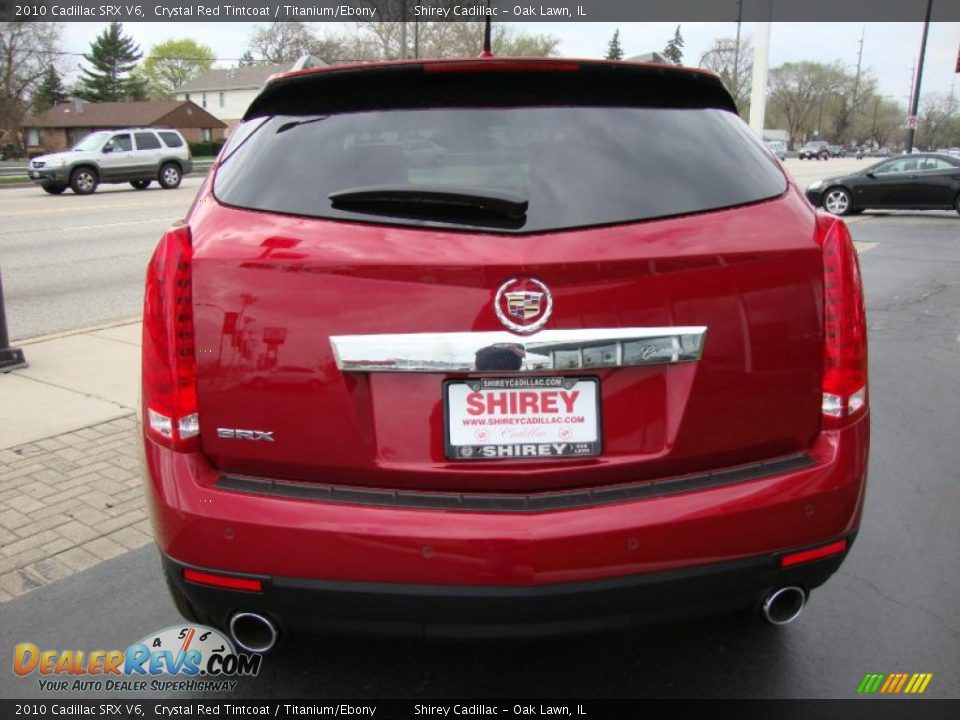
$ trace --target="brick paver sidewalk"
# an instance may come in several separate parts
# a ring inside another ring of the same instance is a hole
[[[125,417],[35,442],[0,451],[0,602],[150,543],[152,538],[145,506],[140,443],[133,414]]]

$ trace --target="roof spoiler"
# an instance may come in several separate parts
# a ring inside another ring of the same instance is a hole
[[[276,115],[297,116],[390,109],[420,109],[444,107],[577,106],[645,107],[688,109],[717,109],[737,113],[736,105],[718,75],[693,69],[651,64],[562,59],[524,58],[489,58],[479,61],[470,58],[421,62],[400,62],[336,66],[275,76],[262,89],[247,110],[243,120]]]

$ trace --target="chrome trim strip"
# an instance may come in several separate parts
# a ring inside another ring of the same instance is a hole
[[[521,337],[507,331],[330,336],[330,342],[339,369],[344,372],[537,372],[576,369],[596,369],[674,363],[699,360],[702,354],[707,328],[703,326],[546,330],[527,337]]]

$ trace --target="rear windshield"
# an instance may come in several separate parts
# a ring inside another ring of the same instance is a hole
[[[303,116],[286,115],[251,119],[239,127],[226,151],[215,180],[215,195],[224,204],[293,215],[370,222],[534,232],[643,220],[731,207],[778,196],[787,189],[783,173],[738,117],[723,110],[620,107],[516,107],[412,109]],[[527,201],[525,215],[502,223],[472,214],[435,214],[430,208],[342,206],[329,199],[332,193],[371,187],[384,191],[422,188],[466,194],[505,193]]]

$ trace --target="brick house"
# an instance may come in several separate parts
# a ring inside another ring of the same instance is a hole
[[[189,142],[220,140],[224,138],[225,123],[191,101],[177,100],[159,101],[91,103],[77,100],[59,104],[40,114],[25,118],[21,126],[22,134],[28,155],[60,151],[71,147],[88,134],[97,130],[110,130],[134,127],[163,127],[178,129]]]

